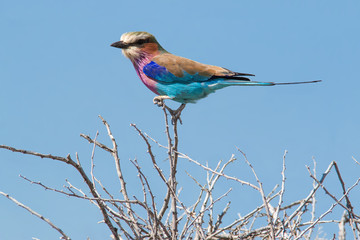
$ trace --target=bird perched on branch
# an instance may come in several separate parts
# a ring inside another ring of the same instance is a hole
[[[250,81],[249,77],[255,76],[252,74],[235,72],[225,68],[221,67],[204,64],[185,58],[174,55],[166,51],[158,42],[154,36],[146,32],[128,32],[121,36],[120,40],[111,44],[112,47],[121,48],[124,55],[131,60],[139,77],[146,86],[158,96],[153,99],[155,104],[162,106],[164,99],[171,99],[183,104],[190,103],[194,103],[198,100],[207,96],[217,90],[230,86],[267,86],[291,84],[298,84],[319,82],[320,80],[315,81],[282,83]]]

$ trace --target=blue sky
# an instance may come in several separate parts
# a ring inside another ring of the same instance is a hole
[[[80,132],[94,136],[99,129],[99,139],[109,144],[105,130],[97,116],[101,114],[112,126],[112,130],[119,143],[120,155],[129,178],[129,186],[138,187],[135,171],[127,160],[136,158],[145,166],[150,166],[144,143],[129,125],[133,123],[161,142],[166,143],[162,111],[152,104],[154,94],[145,87],[138,78],[131,63],[121,55],[121,51],[109,46],[112,42],[118,41],[122,33],[130,31],[147,31],[155,35],[164,48],[172,53],[205,63],[222,66],[236,71],[256,74],[254,80],[282,82],[323,79],[321,84],[266,87],[234,87],[221,90],[194,104],[189,104],[183,113],[183,125],[179,127],[180,142],[179,150],[212,167],[221,159],[227,160],[238,147],[246,153],[268,192],[281,180],[282,157],[285,150],[289,151],[287,158],[287,203],[307,195],[312,183],[304,165],[311,165],[313,156],[317,161],[319,175],[334,159],[338,163],[348,187],[359,177],[360,166],[355,165],[351,157],[360,158],[359,92],[360,84],[358,71],[360,64],[360,3],[356,1],[112,1],[0,1],[1,52],[0,57],[0,126],[0,144],[64,156],[78,152],[83,164],[89,164],[92,146],[79,137]],[[103,239],[111,234],[103,225],[95,223],[102,219],[96,208],[79,200],[70,199],[29,184],[18,177],[19,174],[60,189],[67,179],[81,186],[82,182],[73,170],[63,164],[16,154],[0,150],[0,191],[6,192],[52,220],[74,239]],[[53,239],[59,235],[40,221],[4,198],[0,198],[0,239]],[[120,190],[110,156],[96,150],[96,174],[116,191]],[[260,195],[245,187],[235,185],[230,197],[239,200],[240,206],[233,212],[244,214],[261,202]],[[192,184],[184,171],[201,172],[195,166],[184,160],[179,163],[180,185],[187,186]],[[228,173],[255,182],[238,154],[239,161]],[[328,184],[338,197],[341,193],[336,177],[330,177]],[[323,201],[323,211],[332,204],[327,197],[319,194],[319,202]],[[360,206],[354,200],[360,198],[360,193],[357,188],[351,195],[355,209]],[[225,192],[231,183],[223,181],[218,193]],[[183,197],[191,202],[191,187]],[[340,218],[341,211],[334,211],[334,218]],[[337,229],[326,228],[328,236]],[[165,159],[160,149],[156,148],[159,157]]]

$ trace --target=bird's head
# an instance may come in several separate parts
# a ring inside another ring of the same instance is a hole
[[[111,44],[112,47],[121,48],[124,55],[132,61],[138,59],[147,55],[157,55],[161,51],[165,51],[160,45],[152,34],[145,32],[129,32],[123,34],[118,42],[115,42]]]

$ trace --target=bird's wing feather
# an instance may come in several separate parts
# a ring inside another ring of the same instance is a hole
[[[176,83],[203,82],[211,80],[218,78],[227,79],[232,79],[242,81],[249,81],[249,79],[241,76],[252,76],[254,75],[241,73],[233,72],[227,69],[220,67],[209,65],[204,64],[188,59],[181,57],[176,56],[169,53],[165,53],[154,57],[150,63],[144,66],[143,71],[147,76],[157,81],[169,83]]]

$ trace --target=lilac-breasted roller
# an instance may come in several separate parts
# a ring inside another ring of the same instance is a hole
[[[155,97],[153,101],[161,107],[164,99],[170,99],[182,103],[194,103],[198,100],[205,97],[219,89],[230,86],[268,86],[290,84],[315,83],[321,81],[293,82],[286,83],[260,82],[252,81],[247,77],[254,76],[253,74],[235,72],[222,67],[215,66],[204,64],[185,58],[174,55],[166,51],[158,42],[154,36],[146,32],[129,32],[123,34],[119,42],[115,42],[110,46],[121,48],[124,55],[131,60],[139,77],[146,86],[152,91],[159,96]]]

